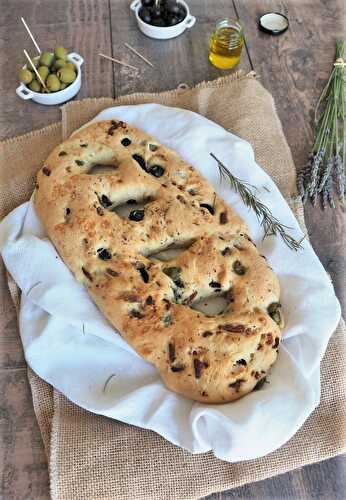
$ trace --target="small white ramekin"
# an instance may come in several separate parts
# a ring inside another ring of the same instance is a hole
[[[77,70],[77,76],[73,83],[72,83],[64,89],[56,92],[46,93],[40,93],[32,91],[23,82],[17,87],[16,92],[19,97],[25,100],[31,99],[39,104],[48,105],[54,105],[63,103],[71,99],[79,92],[81,85],[81,67],[85,60],[78,54],[73,52],[68,54],[67,59],[74,64]],[[22,68],[26,69],[27,65]]]
[[[184,6],[186,10],[187,14],[185,18],[179,23],[173,26],[167,27],[162,27],[154,26],[144,22],[139,16],[139,11],[141,7],[141,0],[135,0],[130,4],[130,9],[134,11],[139,29],[147,36],[152,38],[159,39],[168,39],[176,37],[183,33],[187,29],[192,27],[196,23],[196,18],[190,14],[189,8],[187,4],[184,0],[177,0],[177,2]]]

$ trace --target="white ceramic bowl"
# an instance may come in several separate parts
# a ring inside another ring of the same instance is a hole
[[[144,22],[139,16],[139,11],[141,7],[141,0],[135,0],[130,4],[130,9],[134,11],[139,29],[147,36],[152,38],[159,39],[168,39],[176,37],[183,33],[186,29],[190,28],[194,25],[196,21],[195,17],[190,15],[189,8],[187,4],[184,0],[177,0],[186,10],[187,14],[185,18],[179,23],[173,26],[167,27],[160,27],[154,26]]]
[[[31,99],[39,104],[48,105],[54,105],[63,103],[71,99],[79,92],[81,85],[81,67],[85,60],[78,54],[73,52],[68,54],[67,59],[74,64],[77,70],[77,76],[73,83],[64,89],[56,92],[46,93],[40,93],[32,91],[23,82],[17,87],[16,92],[19,97],[25,100]],[[22,68],[26,69],[27,65]]]

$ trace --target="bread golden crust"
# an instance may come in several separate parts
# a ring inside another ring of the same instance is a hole
[[[266,374],[276,358],[281,335],[282,321],[278,303],[280,292],[278,280],[249,237],[247,227],[240,217],[217,196],[212,187],[202,176],[175,153],[143,132],[122,122],[102,121],[83,128],[53,151],[38,174],[34,200],[37,212],[58,252],[79,281],[85,285],[94,300],[110,322],[144,359],[155,365],[168,388],[191,399],[207,403],[221,403],[235,400],[251,391]],[[221,314],[209,316],[196,309],[201,300],[212,296],[222,296],[227,306]],[[170,260],[158,260],[154,255],[173,246],[183,246],[184,250]],[[143,205],[134,207],[129,216],[120,215],[119,206],[134,201]]]

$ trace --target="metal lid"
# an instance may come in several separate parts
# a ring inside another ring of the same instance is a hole
[[[259,20],[258,25],[259,23],[259,29],[264,32],[268,34],[275,35],[279,35],[283,33],[288,29],[289,25],[289,20],[284,14],[276,12],[269,12],[262,15]]]

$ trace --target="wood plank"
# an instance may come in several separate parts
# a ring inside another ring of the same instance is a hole
[[[33,409],[31,394],[27,376],[27,369],[10,369],[0,370],[0,391],[1,397],[0,420],[1,425],[0,442],[0,460],[2,476],[0,483],[0,499],[25,499],[46,500],[50,499],[49,490],[47,464],[40,433]]]
[[[190,12],[197,17],[196,25],[178,37],[170,40],[155,40],[147,37],[140,32],[137,26],[134,14],[129,9],[129,2],[125,0],[110,0],[113,48],[113,57],[127,61],[140,69],[138,75],[130,69],[114,65],[114,78],[116,95],[137,92],[153,92],[176,88],[181,83],[186,83],[191,86],[204,80],[210,80],[233,72],[236,70],[220,70],[211,65],[208,60],[208,40],[217,20],[226,17],[232,17],[236,16],[232,2],[228,0],[220,0],[213,2],[206,0],[189,0]],[[149,59],[155,66],[154,70],[123,46],[124,42],[128,43]],[[251,69],[245,48],[244,49],[239,67],[247,71]],[[104,60],[103,65],[108,68],[113,64]]]
[[[17,74],[24,60],[23,47],[27,49],[32,56],[37,52],[20,20],[20,16],[24,17],[42,49],[52,48],[57,45],[62,45],[81,54],[84,58],[82,89],[79,93],[78,98],[88,97],[113,96],[113,76],[96,55],[97,51],[110,52],[111,48],[111,42],[109,10],[108,0],[82,0],[78,2],[69,0],[30,2],[23,0],[8,1],[0,0],[0,51],[2,55],[0,63],[0,138],[5,138],[24,133],[44,126],[61,119],[59,106],[43,106],[33,102],[21,100],[15,93],[15,89],[19,84]]]
[[[322,0],[303,0],[286,2],[290,25],[289,30],[281,36],[273,37],[259,31],[257,25],[258,17],[265,12],[278,10],[277,3],[273,0],[234,0],[234,4],[239,15],[245,25],[246,40],[254,68],[260,76],[263,84],[274,96],[279,115],[298,170],[306,163],[313,139],[312,125],[314,109],[319,95],[330,73],[335,53],[335,41],[339,38],[346,38],[345,5],[344,0],[336,0],[331,4]],[[331,276],[345,316],[346,312],[346,257],[345,253],[346,239],[346,220],[344,211],[340,209],[334,211],[330,209],[324,211],[307,203],[305,212],[307,226],[312,244],[322,263]]]
[[[307,466],[301,469],[261,481],[253,483],[228,491],[208,496],[205,500],[247,500],[251,499],[260,500],[309,500],[313,499],[326,500],[343,500],[345,497],[344,493],[346,485],[346,457],[341,456],[315,464]]]

